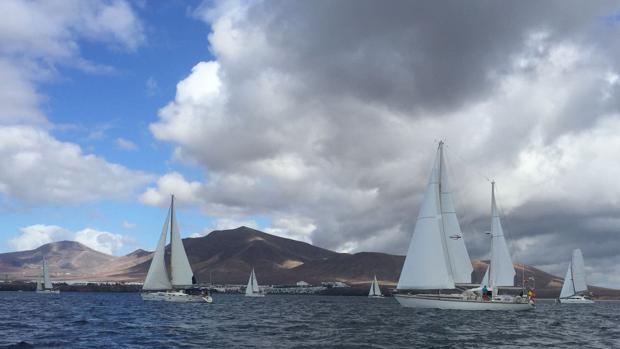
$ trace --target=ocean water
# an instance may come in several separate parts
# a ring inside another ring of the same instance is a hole
[[[142,301],[139,294],[89,293],[66,293],[58,295],[43,295],[30,292],[0,292],[0,348],[267,348],[440,348],[522,348],[526,347],[573,348],[620,348],[620,302],[599,302],[592,306],[561,306],[549,301],[539,301],[535,312],[474,312],[408,309],[400,307],[394,298],[372,299],[361,297],[313,296],[269,296],[262,298],[247,298],[240,295],[214,295],[215,304],[188,304]]]

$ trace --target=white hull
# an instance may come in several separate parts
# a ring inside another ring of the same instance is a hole
[[[592,300],[581,296],[573,296],[575,297],[564,298],[560,298],[559,301],[562,304],[592,304],[596,303]]]
[[[418,308],[444,309],[455,310],[487,310],[510,311],[522,311],[534,309],[534,305],[528,302],[524,303],[497,301],[465,300],[459,297],[445,297],[414,295],[402,295],[396,294],[394,296],[401,305],[405,307]]]
[[[266,295],[263,293],[254,293],[250,294],[245,294],[246,297],[263,297]]]
[[[58,294],[61,292],[58,290],[36,290],[36,293],[45,294]]]
[[[142,292],[141,294],[143,301],[157,301],[180,302],[209,303],[213,301],[211,297],[207,295],[189,295],[183,292],[177,291],[162,291],[160,292]]]
[[[384,296],[380,295],[369,295],[368,298],[385,298]]]

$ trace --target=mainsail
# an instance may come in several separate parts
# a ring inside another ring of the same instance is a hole
[[[440,143],[439,149],[440,165],[440,181],[439,185],[440,191],[440,202],[443,230],[453,278],[455,283],[471,283],[471,276],[473,269],[470,258],[467,251],[452,199],[452,193],[449,183],[448,168],[446,165],[446,158],[443,149],[443,143]]]
[[[472,268],[462,236],[452,201],[450,189],[448,184],[443,153],[443,142],[440,142],[430,176],[423,201],[419,213],[401,274],[396,289],[455,289],[455,283],[471,283],[471,274]]]
[[[369,296],[382,296],[379,286],[378,282],[375,275],[374,278],[371,284],[371,286],[369,292]]]
[[[491,233],[492,237],[491,248],[491,254],[489,280],[490,285],[494,290],[500,286],[514,286],[514,279],[516,274],[508,248],[505,239],[495,199],[495,182],[492,182],[492,214]]]
[[[154,254],[143,286],[143,290],[164,290],[184,288],[193,284],[193,274],[181,239],[174,209],[174,196],[172,196],[170,209],[168,211],[156,249]],[[170,258],[171,262],[171,276],[168,275],[168,270],[166,266],[165,255],[166,240],[169,226],[171,233],[171,254]]]
[[[582,254],[580,249],[575,249],[573,252],[571,262],[569,265],[560,294],[560,298],[566,298],[587,290],[587,285],[585,277],[585,268]]]
[[[183,244],[178,227],[176,217],[176,213],[174,209],[174,196],[172,196],[171,211],[171,282],[174,288],[181,288],[191,286],[193,283],[193,273],[187,256]]]

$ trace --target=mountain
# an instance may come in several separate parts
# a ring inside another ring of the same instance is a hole
[[[362,252],[354,254],[340,253],[317,247],[307,243],[275,236],[247,227],[240,227],[235,229],[214,231],[203,237],[182,239],[195,276],[200,282],[224,284],[246,284],[251,269],[255,268],[260,284],[292,284],[301,280],[314,284],[324,281],[342,281],[355,286],[366,287],[375,274],[383,287],[394,288],[404,261],[404,256],[370,252]],[[110,256],[93,250],[77,242],[63,241],[44,245],[34,250],[0,254],[0,275],[8,274],[12,278],[31,279],[40,275],[40,265],[43,255],[48,259],[54,279],[84,279],[102,281],[143,281],[150,265],[152,252],[138,250],[121,257]],[[517,271],[516,284],[520,285],[524,274],[526,281],[531,275],[535,278],[537,293],[542,297],[558,297],[563,279],[527,265],[514,264]],[[473,281],[481,280],[489,261],[473,260]],[[590,290],[597,295],[620,298],[620,291],[594,287]],[[169,261],[170,246],[166,247],[166,257]]]
[[[61,241],[46,244],[32,250],[0,254],[0,274],[7,275],[11,278],[20,278],[24,279],[38,277],[41,273],[41,265],[43,257],[47,259],[52,277],[61,278],[75,278],[86,277],[98,273],[100,266],[105,265],[113,261],[117,258],[94,250],[80,243],[72,241]]]

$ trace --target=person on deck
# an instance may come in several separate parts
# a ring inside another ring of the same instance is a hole
[[[488,294],[487,296],[488,290],[486,285],[484,285],[484,287],[482,289],[482,299],[484,300],[488,300]]]

